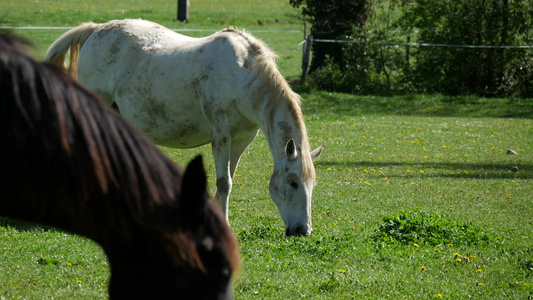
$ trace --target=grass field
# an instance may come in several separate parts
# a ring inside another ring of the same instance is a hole
[[[264,136],[260,134],[243,156],[236,175],[230,205],[230,221],[240,244],[243,266],[234,283],[235,299],[420,299],[526,299],[533,296],[533,102],[529,99],[488,99],[473,97],[448,97],[437,95],[412,95],[391,97],[361,96],[310,91],[302,91],[306,121],[312,148],[326,144],[323,155],[316,161],[317,181],[313,199],[313,234],[306,238],[286,238],[278,212],[268,195],[267,184],[272,171],[272,161]],[[99,21],[116,18],[140,17],[152,20],[173,28],[200,28],[217,30],[231,24],[251,30],[279,53],[288,52],[277,61],[283,74],[291,79],[299,75],[300,50],[291,50],[301,39],[301,33],[285,31],[303,27],[286,1],[191,1],[191,22],[187,24],[175,22],[175,3],[159,1],[106,2],[102,1],[36,1],[29,5],[19,1],[7,0],[0,4],[1,26],[72,26],[88,20]],[[0,299],[98,299],[106,296],[109,267],[100,248],[86,239],[53,229],[0,219]],[[167,155],[183,166],[196,154],[203,153],[206,158],[210,190],[214,192],[214,170],[209,146],[186,150],[161,148]],[[53,30],[17,30],[35,42],[37,55],[41,58],[48,45],[63,31]],[[286,30],[278,32],[263,32],[259,29]],[[506,154],[509,149],[516,151],[518,155]],[[202,31],[190,33],[197,35],[210,34]]]

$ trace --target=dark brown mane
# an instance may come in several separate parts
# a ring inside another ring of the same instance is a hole
[[[113,256],[121,256],[120,247],[147,247],[147,252],[171,258],[170,264],[178,266],[183,265],[209,272],[198,245],[198,239],[203,233],[218,237],[228,256],[231,271],[235,271],[240,261],[235,240],[216,203],[209,198],[200,218],[182,210],[194,205],[189,203],[191,197],[207,198],[204,182],[187,182],[187,191],[182,181],[187,179],[187,174],[201,177],[203,170],[201,161],[191,163],[186,174],[156,148],[139,132],[115,114],[90,92],[58,68],[37,62],[26,54],[23,40],[0,32],[0,173],[3,180],[0,184],[0,194],[4,200],[0,201],[0,215],[56,226],[91,238],[103,247],[110,260],[113,272]],[[200,195],[187,192],[197,187]]]

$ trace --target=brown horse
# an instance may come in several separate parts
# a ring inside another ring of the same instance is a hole
[[[206,179],[201,157],[194,159],[184,172],[166,157],[139,132],[114,113],[94,95],[58,68],[35,61],[25,51],[25,42],[8,34],[0,33],[0,196],[0,215],[57,227],[88,237],[103,247],[111,266],[109,297],[115,298],[135,299],[139,298],[224,299],[231,298],[230,281],[240,262],[236,241],[217,203],[209,197],[206,191]]]

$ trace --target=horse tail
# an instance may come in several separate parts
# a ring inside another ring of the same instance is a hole
[[[66,32],[55,41],[52,44],[49,48],[44,61],[59,66],[67,68],[68,72],[73,78],[77,79],[77,70],[79,54],[83,45],[93,32],[99,25],[91,22],[87,22]],[[67,56],[67,52],[70,56],[68,65],[65,63]]]

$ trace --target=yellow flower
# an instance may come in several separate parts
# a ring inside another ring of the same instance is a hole
[[[340,269],[342,270],[338,270],[338,273],[344,273],[347,271]]]
[[[422,266],[420,269],[420,271],[425,271],[428,269],[426,267]]]
[[[433,250],[437,253],[440,252],[440,249],[435,249]]]
[[[441,294],[436,294],[436,297],[441,298],[444,296]]]
[[[455,260],[458,262],[462,262],[462,260],[458,258]]]
[[[453,244],[449,243],[451,244],[448,244],[448,247],[453,247]]]
[[[477,273],[481,273],[482,271],[482,269],[477,269],[476,271]]]
[[[415,243],[413,243],[414,248],[415,247],[419,247],[419,245]]]

